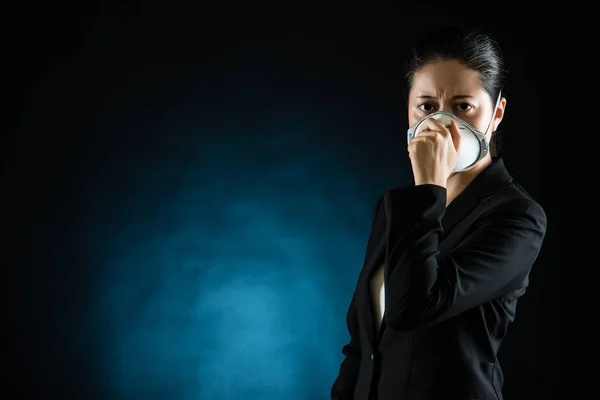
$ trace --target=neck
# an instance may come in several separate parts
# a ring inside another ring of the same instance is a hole
[[[479,162],[472,168],[466,171],[455,173],[450,176],[447,181],[447,196],[446,207],[474,180],[477,175],[492,163],[491,157],[488,155]]]

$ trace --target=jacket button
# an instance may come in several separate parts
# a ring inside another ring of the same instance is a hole
[[[371,353],[370,358],[370,359],[373,363],[375,359],[375,354],[373,353]]]

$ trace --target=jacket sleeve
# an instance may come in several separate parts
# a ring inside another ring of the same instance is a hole
[[[522,198],[511,200],[482,216],[459,245],[443,258],[439,256],[438,248],[446,206],[446,189],[436,185],[421,185],[388,191],[384,196],[384,202],[387,221],[387,236],[386,259],[388,266],[386,273],[385,310],[386,325],[396,330],[409,330],[433,325],[446,320],[480,304],[493,300],[521,287],[539,253],[546,230],[546,216],[541,206],[532,199]]]
[[[347,327],[350,337],[350,341],[342,347],[342,352],[345,357],[341,363],[338,375],[333,384],[330,392],[331,400],[354,400],[354,392],[359,373],[362,353],[361,349],[358,318],[356,304],[356,290],[355,288],[346,316],[346,321]],[[371,249],[377,245],[377,240],[380,239],[375,232],[375,223],[382,199],[381,197],[376,204],[366,251],[365,260]]]

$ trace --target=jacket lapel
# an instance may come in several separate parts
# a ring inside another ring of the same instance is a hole
[[[512,181],[511,177],[505,167],[502,158],[492,158],[492,164],[482,171],[452,203],[447,207],[442,221],[443,233],[439,247],[443,246],[443,242],[455,226],[475,208],[483,198],[500,190]],[[358,312],[367,333],[367,340],[373,349],[377,348],[379,342],[386,328],[385,318],[378,332],[375,332],[375,316],[372,303],[373,295],[370,289],[371,279],[376,271],[385,261],[386,237],[387,224],[385,210],[379,210],[376,216],[375,226],[378,228],[373,232],[380,237],[374,250],[367,254],[366,261],[359,280],[360,287],[357,293],[357,304],[361,305]]]
[[[512,181],[512,178],[504,166],[503,159],[499,157],[492,159],[492,163],[478,174],[475,178],[448,206],[442,221],[443,232],[441,240],[447,237],[455,226],[463,219],[470,214],[473,209],[480,203],[482,199],[500,190]]]

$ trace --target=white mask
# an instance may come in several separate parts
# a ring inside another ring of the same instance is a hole
[[[455,115],[451,113],[441,111],[430,114],[425,117],[412,127],[407,130],[407,140],[409,144],[418,133],[423,122],[430,118],[434,118],[450,130],[451,120],[455,121],[461,134],[461,143],[459,153],[459,158],[455,168],[452,172],[460,172],[468,170],[472,168],[489,153],[489,144],[486,138],[486,134],[489,130],[494,119],[499,102],[501,98],[501,93],[500,93],[489,125],[485,133],[477,130]]]

